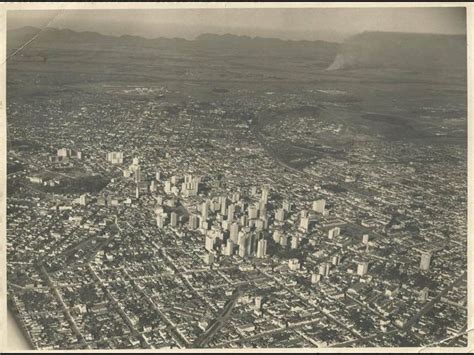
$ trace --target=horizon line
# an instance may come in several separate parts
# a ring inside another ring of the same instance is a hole
[[[467,33],[455,33],[451,34],[447,33],[431,32],[420,32],[398,31],[370,30],[366,30],[354,33],[355,34],[348,35],[346,39],[339,42],[337,41],[332,41],[321,39],[290,39],[278,37],[269,37],[257,35],[253,36],[249,35],[244,35],[228,32],[221,34],[213,32],[203,32],[199,34],[192,39],[188,39],[183,37],[174,36],[146,37],[142,35],[124,34],[120,35],[106,34],[96,31],[84,30],[75,30],[66,27],[62,28],[47,26],[43,28],[28,25],[7,29],[7,32],[15,31],[27,28],[38,29],[38,34],[42,31],[49,29],[60,31],[70,31],[76,33],[93,33],[108,37],[118,38],[129,37],[135,37],[151,41],[159,39],[165,39],[189,41],[193,41],[198,40],[199,36],[206,35],[224,36],[228,35],[242,38],[257,39],[272,39],[287,42],[315,42],[338,43],[342,43],[349,38],[365,33],[381,33],[404,34],[426,35],[449,36],[460,36],[467,37]]]

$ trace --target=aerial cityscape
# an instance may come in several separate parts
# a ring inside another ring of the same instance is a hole
[[[51,26],[40,28],[23,23],[7,32],[7,115],[8,131],[7,262],[8,308],[32,349],[116,349],[402,347],[467,347],[467,70],[465,33],[422,33],[361,30],[336,43],[329,40],[285,39],[226,33],[201,33],[193,39],[102,34],[97,32]],[[447,15],[464,9],[446,8]]]

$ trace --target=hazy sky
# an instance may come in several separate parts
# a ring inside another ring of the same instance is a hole
[[[67,28],[78,31],[91,31],[112,35],[131,34],[150,38],[159,37],[180,37],[192,39],[202,33],[209,32],[221,34],[230,33],[242,35],[276,37],[287,39],[318,39],[339,41],[349,35],[367,30],[456,34],[466,34],[466,17],[464,7],[439,8],[341,8],[323,9],[319,8],[289,9],[191,9],[101,10],[82,10],[48,11],[38,10],[8,11],[7,23],[9,29],[25,26]]]

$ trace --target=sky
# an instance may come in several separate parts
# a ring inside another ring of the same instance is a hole
[[[148,38],[165,37],[177,37],[192,39],[203,33],[213,33],[220,34],[229,33],[240,35],[271,37],[298,40],[316,40],[341,41],[351,35],[365,31],[385,31],[452,34],[466,34],[466,14],[463,7],[423,8],[303,8],[211,9],[153,9],[131,10],[72,10],[56,11],[34,10],[8,11],[7,20],[8,30],[25,26],[66,28],[77,31],[93,31],[108,35],[136,35]]]

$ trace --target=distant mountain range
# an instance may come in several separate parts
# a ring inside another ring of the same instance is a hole
[[[219,35],[213,34],[202,34],[192,41],[180,38],[161,38],[149,39],[137,36],[123,35],[119,37],[104,35],[94,32],[78,32],[67,29],[24,27],[7,31],[7,48],[10,53],[37,36],[28,46],[28,52],[58,50],[64,49],[105,50],[130,50],[135,52],[140,48],[176,51],[186,53],[196,53],[203,52],[210,55],[243,57],[266,56],[312,60],[326,66],[330,70],[338,70],[358,68],[396,68],[410,70],[420,70],[427,69],[434,70],[465,69],[467,65],[466,35],[450,35],[382,32],[364,32],[351,37],[341,44],[323,41],[287,40],[272,38],[241,36],[230,34]]]
[[[37,38],[28,47],[41,48],[75,48],[79,47],[110,49],[115,48],[130,48],[134,49],[138,47],[182,50],[191,49],[197,49],[217,51],[221,50],[231,53],[240,53],[251,54],[305,56],[326,53],[330,56],[335,56],[339,44],[323,41],[297,41],[272,38],[241,36],[229,34],[220,35],[212,34],[202,34],[194,40],[188,40],[180,38],[161,38],[149,39],[137,36],[123,35],[119,37],[104,35],[94,32],[77,32],[65,29],[46,28],[42,30],[34,27],[24,27],[7,32],[7,49],[13,50],[21,46],[39,33]]]

